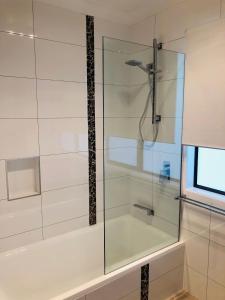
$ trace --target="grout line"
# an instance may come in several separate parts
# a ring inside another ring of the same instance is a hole
[[[181,40],[185,38],[185,35],[182,36],[171,40],[167,40],[163,42],[164,45],[170,43],[175,42]],[[177,51],[172,51],[175,52]],[[169,49],[168,51],[170,51]]]
[[[65,42],[63,41],[50,39],[42,37],[36,36],[34,30],[34,16],[35,18],[34,10],[34,6],[32,2],[32,6],[33,22],[33,33],[32,35],[28,34],[21,33],[17,32],[4,30],[0,30],[0,33],[11,34],[9,35],[23,37],[27,38],[31,38],[35,40],[40,40],[52,42],[61,44],[66,45],[74,46],[79,47],[86,48],[86,45],[72,43],[70,42]]]
[[[192,266],[188,265],[190,264],[184,263],[184,267],[185,266],[189,268],[193,271],[197,273],[203,277],[205,277],[206,279],[207,275],[207,274],[202,273],[197,270]]]
[[[209,246],[212,244],[216,244],[216,245],[221,247],[225,249],[225,245],[218,242],[212,239],[211,240],[209,235],[209,238],[203,236],[198,233],[194,232],[189,229],[186,229],[182,224],[182,228],[187,231],[191,232],[191,233],[200,237],[203,239],[204,239],[208,241],[209,241]],[[185,241],[184,242],[185,244]]]
[[[38,228],[34,228],[30,230],[29,230],[14,234],[8,236],[2,237],[0,239],[1,240],[9,238],[16,236],[17,236],[27,233],[39,230],[42,230],[42,227],[36,227]]]
[[[73,116],[71,117],[38,117],[40,118],[34,117],[0,117],[0,120],[37,120],[35,119],[42,120],[66,120],[71,119],[71,120],[75,119],[73,120],[80,119],[85,119],[86,121],[87,117],[85,116],[79,116],[75,117]],[[101,118],[104,119],[102,117],[98,117],[100,120]]]
[[[43,228],[45,228],[60,224],[68,222],[74,220],[80,219],[86,217],[87,217],[87,220],[89,216],[88,212],[87,214],[81,215],[76,217],[65,219],[61,221],[53,223],[43,226]],[[106,211],[109,211],[114,210],[118,208],[126,207],[129,205],[127,204],[122,204],[114,207],[106,208]],[[103,211],[103,209],[99,209],[98,211],[97,209],[97,214],[102,213]],[[88,226],[89,226],[88,222],[87,225]],[[84,226],[80,227],[83,228],[83,227]]]
[[[36,41],[37,40],[33,39],[34,53],[35,71],[35,77],[36,91],[35,89],[36,96],[36,100],[37,118],[38,135],[38,139],[39,157],[39,176],[40,174],[39,183],[40,189],[41,205],[41,209],[42,235],[42,239],[44,239],[43,224],[44,224],[43,215],[43,208],[42,189],[41,183],[42,181],[41,166],[40,157],[41,159],[41,154],[40,135],[40,126],[38,116],[39,118],[39,104],[38,100],[37,81],[37,62],[36,45]],[[32,7],[33,25],[33,33],[35,36],[35,29],[34,20],[35,16],[34,11],[34,0],[32,0]]]
[[[87,84],[87,82],[85,81],[77,81],[71,80],[55,79],[47,78],[31,77],[22,76],[8,75],[0,74],[0,77],[12,78],[25,79],[31,79],[29,80],[33,79],[33,80],[35,79],[45,81],[59,82],[72,83],[83,84]],[[100,82],[99,84],[101,84]]]
[[[0,77],[10,78],[25,79],[32,80],[36,79],[40,81],[61,82],[60,83],[64,82],[65,83],[66,83],[85,84],[87,84],[87,81],[83,81],[67,80],[59,79],[47,78],[33,77],[21,76],[9,75],[1,74],[0,72]],[[144,86],[148,83],[146,82],[142,83],[125,84],[111,83],[107,83],[103,84],[106,86],[121,87],[133,88],[139,86]],[[176,77],[178,78],[162,79],[159,82],[159,83],[172,81],[182,80],[183,79],[184,81],[184,77]],[[95,84],[96,85],[102,86],[103,85],[102,81],[96,81]],[[93,101],[95,100],[91,100],[89,101]]]
[[[175,266],[169,270],[163,273],[154,279],[149,281],[151,282],[149,283],[151,283],[158,280],[162,277],[166,275],[169,275],[167,274],[181,268],[184,268],[184,264],[182,264],[184,263],[180,264],[176,266]]]

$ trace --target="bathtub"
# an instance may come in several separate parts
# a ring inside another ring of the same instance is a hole
[[[106,225],[106,229],[116,233],[118,228],[123,228],[119,234],[129,234],[135,236],[142,234],[151,234],[152,239],[144,239],[149,242],[140,245],[140,241],[130,238],[128,243],[124,249],[119,242],[113,244],[115,248],[109,250],[109,257],[112,261],[111,265],[114,270],[122,264],[127,265],[104,276],[104,238],[103,234],[104,226],[102,223],[94,226],[81,229],[56,237],[0,254],[0,300],[53,300],[76,299],[109,282],[122,276],[161,255],[165,252],[180,246],[180,242],[149,255],[148,247],[152,247],[152,251],[155,251],[154,246],[154,241],[161,239],[161,247],[166,246],[165,239],[168,244],[168,236],[163,232],[150,225],[148,225],[130,215],[126,215],[121,217],[110,220]],[[132,255],[132,259],[129,260],[125,259],[127,254]],[[117,266],[113,260],[119,261],[120,258],[120,262]],[[121,237],[117,237],[116,241],[121,241]],[[148,255],[140,259],[138,257]],[[116,252],[117,258],[113,257]],[[134,259],[139,259],[131,263]],[[123,251],[119,251],[122,247]],[[76,298],[69,298],[72,296]]]

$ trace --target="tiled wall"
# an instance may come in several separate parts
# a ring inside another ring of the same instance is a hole
[[[18,2],[11,0],[0,2],[0,85],[1,89],[0,114],[0,136],[1,140],[0,163],[0,252],[38,241],[88,225],[89,216],[88,153],[88,145],[86,55],[86,16],[54,6],[45,4],[40,1],[24,0]],[[154,18],[131,27],[95,18],[95,80],[96,84],[95,103],[96,125],[97,187],[97,221],[102,221],[103,201],[103,176],[102,165],[103,149],[102,136],[103,118],[102,95],[102,36],[104,35],[124,40],[136,41],[140,43],[152,44]],[[40,157],[41,194],[12,201],[7,201],[6,160],[33,157]],[[110,217],[128,212],[127,198],[121,193],[117,203],[108,206]],[[115,190],[124,187],[124,181],[117,178],[118,169],[113,169],[113,179],[107,182]],[[151,29],[148,35],[141,28],[149,25]]]
[[[38,241],[85,226],[89,225],[88,144],[87,102],[86,56],[86,16],[54,6],[45,4],[40,1],[23,0],[19,2],[11,0],[0,2],[0,85],[1,89],[0,114],[0,136],[1,140],[0,161],[0,252]],[[95,23],[96,120],[97,140],[97,222],[102,220],[103,201],[102,188],[103,181],[102,164],[102,62],[102,34],[127,40],[130,30],[128,26],[112,23],[96,18]],[[11,201],[7,201],[6,168],[6,160],[40,156],[41,195]]]
[[[224,217],[220,216],[192,206],[185,204],[183,208],[182,227],[182,233],[181,238],[185,241],[186,247],[184,279],[184,288],[199,300],[219,300],[225,299],[225,286],[224,269],[225,259],[224,236]],[[208,0],[202,0],[194,1],[186,0],[179,3],[156,16],[156,36],[165,42],[165,48],[185,52],[185,42],[186,44],[185,33],[188,28],[196,28],[201,25],[205,24],[209,24],[224,17],[225,6],[224,1]]]
[[[14,0],[0,1],[0,88],[1,92],[0,111],[0,135],[1,141],[0,162],[0,250],[2,251],[37,241],[84,226],[88,225],[88,171],[87,126],[86,63],[85,16],[44,4],[38,1],[22,0],[19,5]],[[128,40],[151,45],[154,36],[165,43],[164,48],[185,52],[185,29],[211,22],[225,16],[225,2],[218,0],[185,0],[154,16],[150,17],[132,27],[95,19],[96,88],[97,163],[97,200],[98,220],[101,220],[102,202],[102,182],[103,178],[102,167],[102,106],[101,39],[102,35]],[[223,267],[225,255],[222,231],[214,241],[214,228],[223,228],[224,219],[186,206],[184,210],[183,235],[187,241],[185,274],[186,278],[185,285],[199,299],[206,299],[206,289],[208,294],[208,299],[215,299],[212,295],[217,292],[217,299],[224,299],[224,289]],[[5,159],[37,156],[41,155],[41,173],[42,195],[9,202],[7,198],[5,170]],[[135,296],[130,298],[123,294],[118,294],[118,299],[136,299]],[[173,278],[172,273],[166,273],[164,279]],[[152,287],[162,283],[152,280]],[[138,285],[131,295],[139,292]],[[21,34],[5,33],[10,30]],[[197,252],[200,259],[196,260]],[[33,34],[38,37],[33,40]],[[185,222],[188,216],[190,222]]]

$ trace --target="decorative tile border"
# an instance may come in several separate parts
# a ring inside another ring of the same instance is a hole
[[[87,99],[88,121],[88,138],[89,160],[89,225],[96,225],[96,143],[95,120],[95,62],[94,39],[94,17],[86,15],[86,35],[87,57]]]
[[[143,266],[141,268],[141,300],[149,300],[149,264],[147,264]]]

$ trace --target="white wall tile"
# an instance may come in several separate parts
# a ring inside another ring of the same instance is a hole
[[[159,278],[166,273],[175,269],[178,267],[181,267],[184,263],[184,253],[185,247],[182,247],[177,249],[166,253],[150,263],[150,270],[151,268],[150,277],[150,287],[151,285],[151,281],[152,281]]]
[[[124,40],[128,40],[128,37],[130,33],[130,29],[128,25],[125,25],[117,23],[102,19],[98,18],[95,18],[95,47],[101,49],[102,47],[102,37],[104,36],[117,39]]]
[[[178,123],[181,123],[182,119],[170,118],[162,118],[160,123],[159,124],[158,134],[157,141],[160,143],[165,143],[174,144],[176,139],[177,134],[180,138],[180,134],[178,135],[177,133],[180,128],[176,125],[181,125]],[[153,139],[153,129],[152,122],[151,118],[146,118],[143,127],[143,131],[144,140],[147,141],[152,141]],[[139,119],[137,117],[136,121],[133,117],[129,122],[132,123],[132,127],[136,125],[136,131],[135,131],[131,129],[131,133],[135,136],[135,132],[137,132]]]
[[[178,80],[160,81],[158,82],[157,93],[157,105],[156,109],[157,113],[163,117],[173,117],[182,118],[183,108],[183,94],[184,80],[182,79],[176,79]]]
[[[178,225],[175,225],[170,222],[169,222],[166,220],[157,216],[155,216],[152,221],[152,225],[157,228],[164,232],[169,234],[171,236],[170,240],[170,244],[172,243],[176,243],[178,241],[179,227]]]
[[[97,211],[103,211],[104,199],[104,182],[102,181],[97,181],[96,184],[96,195],[97,201],[96,199],[97,203]]]
[[[102,68],[103,70],[102,61],[102,50],[96,49],[95,50],[95,82],[98,84],[103,84],[103,77],[102,70],[103,72]]]
[[[97,150],[96,153],[96,179],[99,181],[103,181],[104,177],[103,179],[103,150]]]
[[[23,198],[19,200],[10,201],[4,200],[0,201],[0,238],[2,238],[28,231],[39,228],[41,228],[42,224],[41,211],[41,198],[42,197],[38,196],[33,197]]]
[[[87,117],[87,102],[86,83],[78,83],[43,80],[37,80],[37,89],[39,116],[40,118],[71,117]]]
[[[126,296],[120,299],[121,300],[139,300],[140,298],[140,293],[141,293],[140,289],[139,289],[135,291],[130,293]]]
[[[184,54],[175,52],[173,51],[161,50],[159,53],[159,58],[158,69],[162,71],[158,74],[158,80],[160,81],[167,80],[171,80],[184,78],[184,74],[185,68],[184,70],[185,62],[184,58],[185,60]]]
[[[208,280],[207,295],[207,300],[224,300],[225,298],[225,287],[218,284],[212,280]]]
[[[186,266],[185,265],[184,272],[184,289],[189,292],[192,296],[196,297],[199,300],[206,300],[206,295],[207,281],[207,277],[202,275],[201,274]]]
[[[143,204],[145,204],[151,207],[153,206],[153,202],[152,183],[152,176],[150,173],[148,177],[147,175],[144,180],[143,178],[133,175],[129,176],[129,178],[127,190],[129,194],[128,195],[130,204],[132,205],[139,202]]]
[[[133,272],[132,272],[123,277],[119,278],[121,279],[116,280],[109,284],[93,292],[86,296],[86,300],[106,300],[104,299],[111,300],[117,300],[138,289],[140,285],[140,270],[137,271]]]
[[[184,229],[182,229],[181,236],[181,240],[185,242],[185,260],[187,265],[201,274],[206,275],[208,270],[208,247],[209,241],[206,239],[202,237]]]
[[[49,226],[43,227],[43,232],[45,240],[46,239],[59,235],[60,235],[76,230],[80,229],[84,227],[89,227],[89,216],[87,215],[85,216],[69,220],[64,221],[59,223],[55,223],[55,224]],[[97,212],[97,223],[103,222],[103,214],[99,212],[98,214]]]
[[[216,243],[211,241],[210,243],[209,252],[209,267],[208,274],[209,278],[224,286],[225,286],[225,274],[224,270],[225,266],[225,247],[220,245]]]
[[[119,206],[108,209],[105,210],[105,219],[108,220],[120,217],[121,216],[123,216],[129,214],[130,210],[130,205],[121,205],[123,206]]]
[[[39,230],[33,230],[28,232],[22,233],[12,236],[6,238],[0,239],[0,251],[6,251],[11,250],[16,248],[21,247],[41,241],[43,239],[42,236],[42,229],[37,229]]]
[[[1,93],[0,108],[0,118],[36,118],[37,116],[36,86],[34,79],[15,78],[13,77],[6,77],[0,76],[0,89]]]
[[[174,189],[170,186],[166,186],[165,182],[164,184],[158,185],[160,184],[153,184],[153,205],[155,213],[155,215],[161,218],[166,220],[171,223],[178,226],[179,223],[180,205],[179,201],[176,201],[175,198],[179,193],[179,186],[175,187]]]
[[[111,208],[123,205],[128,205],[130,201],[130,200],[127,196],[127,194],[129,190],[129,179],[126,177],[122,177],[120,178],[114,178],[105,180],[105,196],[106,194],[105,201],[105,209]]]
[[[27,120],[17,119],[0,119],[0,140],[2,141],[0,151],[0,157],[8,159],[11,158],[22,158],[34,156],[39,156],[38,139],[38,129],[36,120],[26,119]]]
[[[174,40],[183,37],[186,29],[192,27],[196,26],[218,19],[220,15],[220,0],[200,0],[196,2],[195,0],[185,0],[168,9],[157,15],[156,28],[156,35],[162,42]]]
[[[46,239],[59,235],[65,234],[65,233],[80,229],[81,228],[89,226],[89,219],[88,215],[82,217],[73,219],[71,220],[67,220],[63,222],[57,223],[43,228],[43,234],[45,239]]]
[[[216,214],[211,213],[211,217],[210,232],[210,239],[215,242],[223,246],[225,246],[225,220],[224,216]]]
[[[0,200],[8,198],[7,197],[7,192],[6,175],[6,167],[5,162],[4,160],[0,160]]]
[[[23,37],[16,35],[9,35],[11,34],[0,32],[0,47],[1,51],[0,62],[1,67],[0,74],[9,76],[28,77],[34,77],[35,71],[34,48],[34,40],[27,37]],[[9,48],[10,50],[10,56],[9,53]]]
[[[89,193],[88,184],[84,184],[76,187],[67,188],[46,192],[44,192],[42,196],[43,222],[44,226],[83,216],[88,215],[89,211]]]
[[[86,31],[85,20],[85,15],[78,13],[65,9],[44,3],[40,1],[34,1],[34,27],[35,35],[42,38],[64,42],[72,43],[80,45],[86,45],[85,35]]]
[[[144,108],[144,103],[142,107],[142,100],[146,100],[147,95],[146,88],[138,86],[136,87],[129,86],[109,85],[104,85],[104,117],[116,117],[141,116],[140,110]],[[102,94],[102,89],[101,92]]]
[[[96,134],[96,149],[103,149],[103,133],[104,119],[102,118],[96,118],[95,124]]]
[[[87,118],[68,118],[66,119],[43,119],[39,120],[40,140],[40,150],[42,155],[74,152],[87,151],[88,149],[88,137]]]
[[[130,27],[131,33],[130,32],[131,37],[130,39],[135,42],[138,43],[145,45],[150,45],[151,47],[153,43],[154,33],[155,22],[155,18],[154,16],[150,16],[142,21],[135,24]]]
[[[172,51],[175,51],[181,53],[186,53],[186,40],[185,38],[181,38],[173,41],[166,42],[163,46],[163,50],[164,49]]]
[[[104,85],[96,83],[98,84],[95,85],[95,113],[96,117],[103,117],[103,86]]]
[[[4,1],[6,0],[1,0],[0,3],[0,30],[8,31],[12,31],[25,34],[33,34],[33,24],[32,5],[32,1],[28,0],[19,0],[21,1],[10,0]]]
[[[43,79],[49,79],[70,81],[85,82],[86,80],[86,48],[84,47],[78,46],[43,40],[38,39],[36,42],[37,68],[37,77]]]
[[[210,212],[204,209],[198,208],[188,204],[184,203],[183,205],[182,220],[182,227],[192,232],[200,235],[205,238],[209,239],[209,234],[210,216]]]
[[[113,137],[120,137],[125,139],[137,139],[137,138],[139,134],[138,130],[139,118],[105,118],[104,121],[104,128],[105,144],[106,148],[111,148],[113,147],[109,144],[110,142],[110,138]],[[146,140],[148,138],[150,139],[152,136],[152,131],[148,129],[152,129],[152,124],[147,121],[152,121],[148,119],[146,119],[146,123],[145,136]]]
[[[151,299],[154,300],[163,300],[168,298],[172,295],[175,294],[181,290],[183,286],[183,266],[181,266],[165,274],[159,278],[155,280],[150,283],[149,291]]]
[[[221,3],[221,17],[225,17],[225,0],[222,0]]]
[[[84,152],[80,152],[82,153],[60,155],[44,156],[41,157],[42,190],[45,191],[65,187],[88,183],[88,153]]]
[[[104,53],[104,84],[112,84],[125,85],[129,84],[129,72],[131,72],[131,67],[125,64],[125,62],[129,59],[128,55],[120,52],[119,51],[117,52],[105,50]],[[100,84],[102,80],[101,77],[101,72],[102,70],[100,60],[100,58],[102,62],[102,51],[97,49],[96,54],[96,82],[100,82]]]

